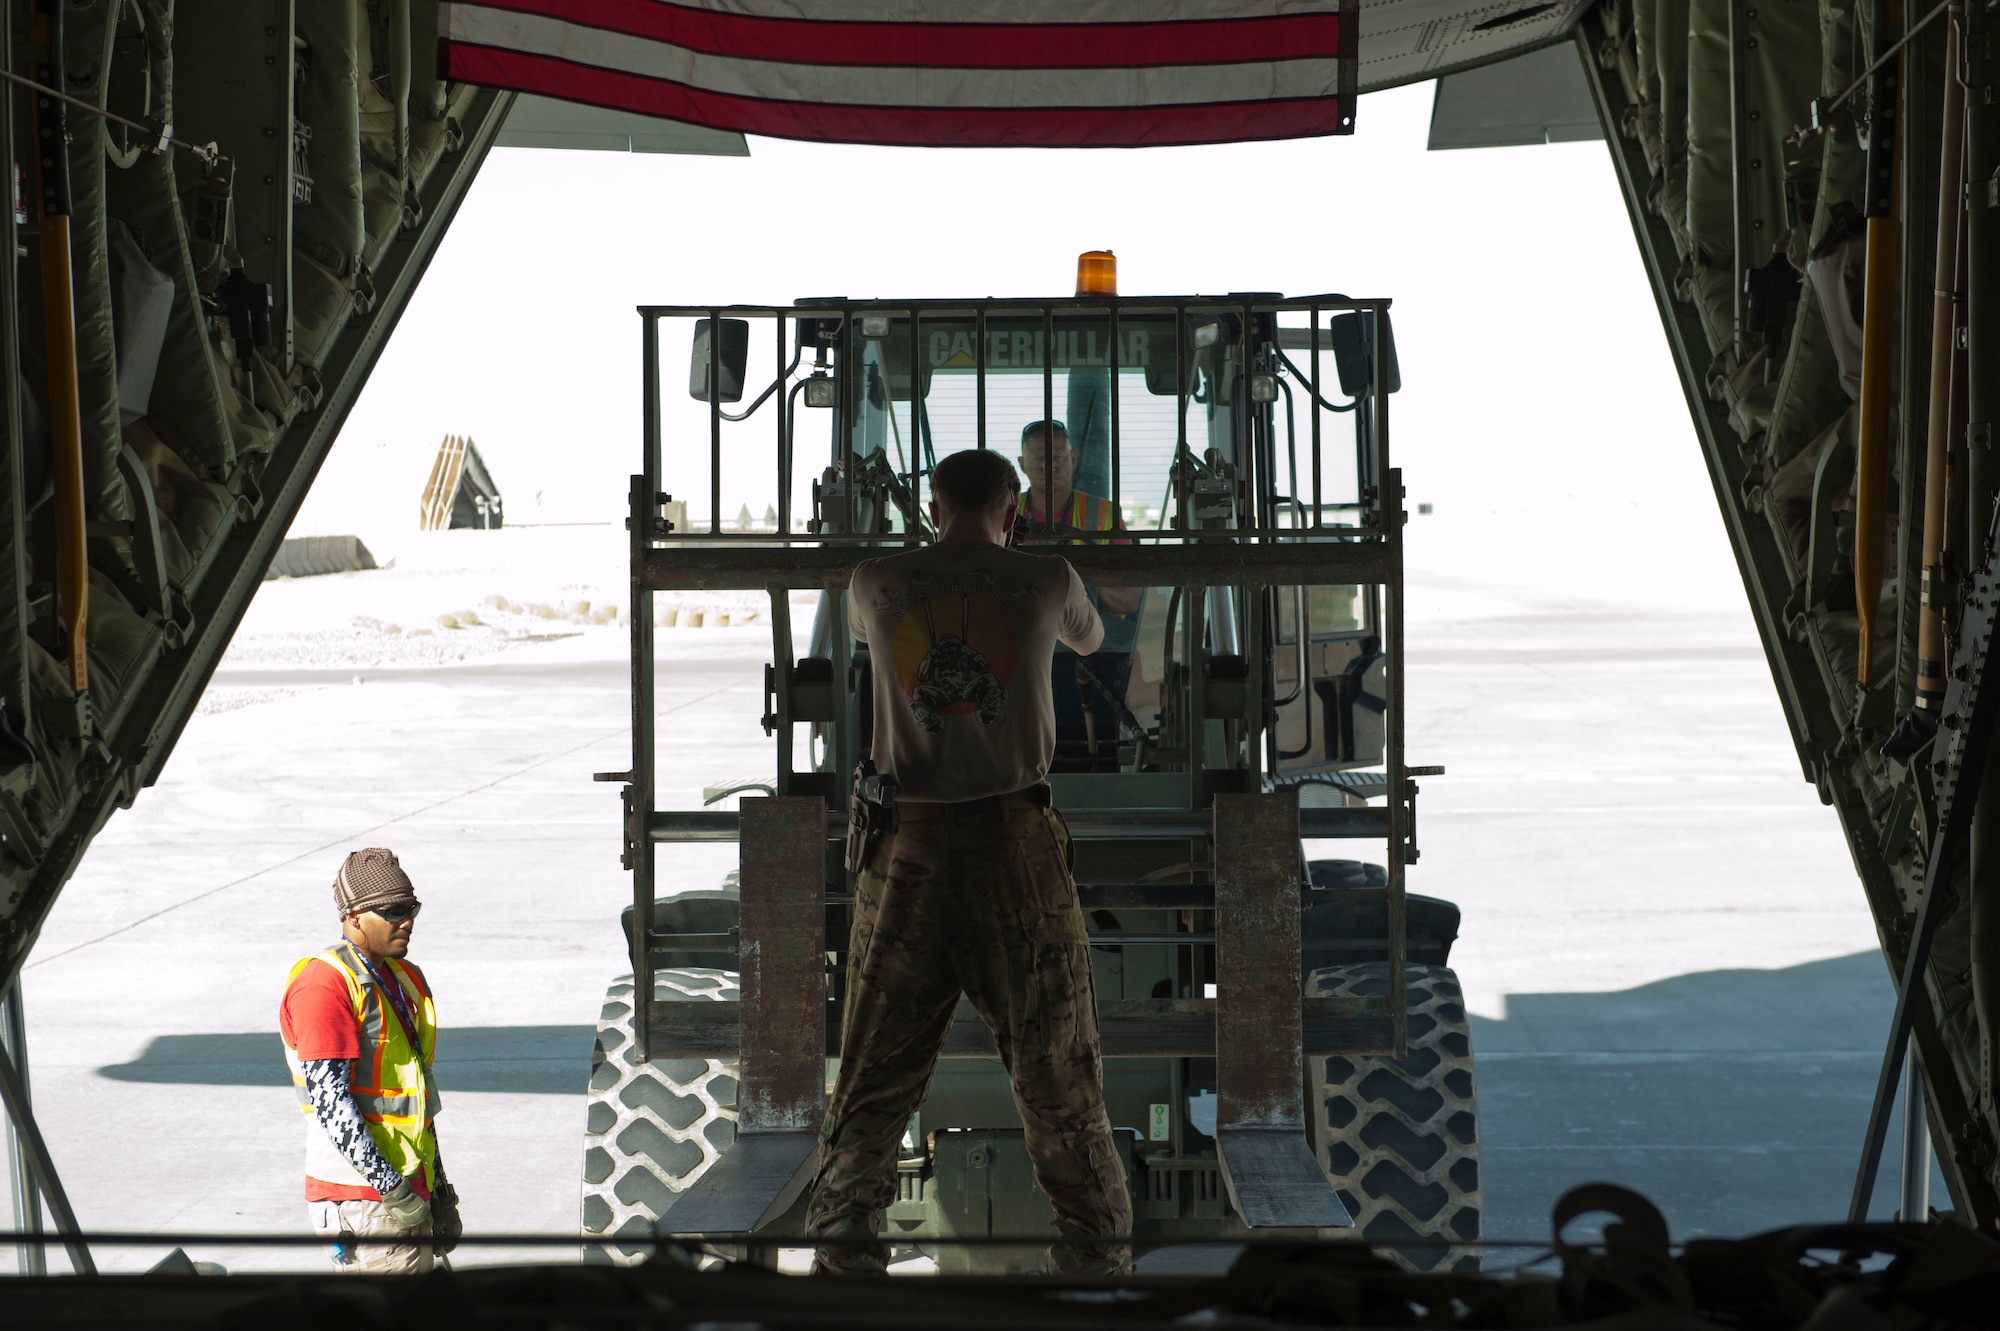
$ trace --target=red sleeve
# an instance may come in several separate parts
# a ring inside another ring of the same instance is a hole
[[[302,1061],[358,1058],[359,1036],[347,984],[331,964],[320,958],[307,965],[286,991],[281,1002],[279,1017],[281,1036]]]

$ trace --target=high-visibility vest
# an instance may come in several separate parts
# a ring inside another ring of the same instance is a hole
[[[436,1141],[430,1124],[442,1104],[431,1077],[436,1031],[434,1003],[419,969],[406,962],[385,958],[384,970],[401,987],[417,1024],[415,1047],[400,1018],[381,993],[374,975],[349,943],[344,941],[293,964],[287,987],[312,963],[326,961],[345,978],[358,1030],[360,1050],[351,1079],[351,1092],[379,1152],[407,1179],[423,1169],[426,1186],[435,1185]],[[316,1122],[297,1051],[287,1045],[286,1052],[299,1105],[308,1118],[307,1176],[327,1182],[366,1187],[367,1183]]]
[[[1019,497],[1019,519],[1024,543],[1035,544],[1050,542],[1081,544],[1087,542],[1074,535],[1064,537],[1061,533],[1112,532],[1119,528],[1119,510],[1112,502],[1073,488],[1061,515],[1047,515],[1031,512],[1028,493],[1024,492]],[[1040,529],[1045,518],[1053,524],[1053,529],[1045,534]]]
[[[1131,545],[1131,537],[1122,534],[1120,510],[1110,501],[1073,488],[1061,521],[1053,520],[1053,529],[1044,533],[1040,526],[1047,516],[1030,511],[1028,494],[1024,492],[1019,498],[1017,523],[1023,547],[1052,544],[1096,544],[1090,538],[1076,533],[1120,533],[1110,537],[1106,544]],[[1132,617],[1099,610],[1108,633],[1116,626],[1125,625]],[[1115,638],[1116,650],[1130,650],[1130,641]]]

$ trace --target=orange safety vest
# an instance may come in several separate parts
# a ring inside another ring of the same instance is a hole
[[[1050,543],[1085,544],[1087,539],[1074,533],[1119,531],[1120,515],[1117,506],[1110,501],[1073,488],[1060,520],[1052,516],[1033,512],[1029,509],[1029,493],[1023,492],[1018,499],[1023,543]],[[1052,530],[1045,532],[1041,529],[1045,519],[1053,523]]]
[[[414,1044],[401,1019],[381,993],[375,977],[350,943],[343,941],[292,965],[287,987],[312,963],[327,962],[345,978],[359,1033],[359,1050],[350,1089],[374,1142],[390,1165],[409,1178],[423,1167],[426,1185],[434,1186],[437,1145],[431,1124],[442,1102],[430,1075],[435,1052],[436,1021],[433,999],[420,971],[408,962],[385,958],[387,974],[400,986],[417,1025]],[[308,1118],[308,1177],[331,1183],[368,1186],[316,1122],[298,1053],[288,1045],[286,1052],[299,1105]]]

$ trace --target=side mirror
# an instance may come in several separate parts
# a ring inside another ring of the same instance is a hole
[[[691,398],[701,402],[709,402],[711,349],[719,340],[720,350],[717,380],[719,400],[725,404],[741,401],[747,364],[749,321],[740,319],[722,319],[719,339],[712,334],[715,320],[703,319],[697,325],[692,344],[688,390]]]
[[[1333,315],[1328,322],[1327,335],[1334,355],[1341,392],[1347,397],[1356,398],[1371,395],[1374,385],[1374,367],[1372,341],[1373,313],[1368,311],[1349,311]],[[1383,318],[1386,346],[1385,386],[1389,393],[1400,390],[1400,374],[1389,316],[1385,311]]]

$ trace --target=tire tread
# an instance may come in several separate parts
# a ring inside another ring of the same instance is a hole
[[[682,1059],[633,1063],[633,977],[627,974],[612,982],[598,1024],[590,1077],[581,1187],[581,1221],[586,1236],[649,1235],[663,1207],[700,1177],[735,1140],[737,1071],[735,1059]],[[734,972],[704,969],[662,969],[655,973],[655,998],[667,1001],[735,1001],[739,996]],[[586,1260],[628,1265],[643,1260],[652,1251],[648,1245],[593,1243],[585,1249]]]
[[[1353,1055],[1308,1059],[1308,1092],[1317,1116],[1314,1135],[1317,1153],[1363,1236],[1389,1241],[1414,1238],[1477,1239],[1481,1235],[1476,1086],[1463,996],[1453,971],[1440,965],[1409,965],[1406,976],[1408,1003],[1407,1058]],[[1315,997],[1385,995],[1389,989],[1387,963],[1365,962],[1316,969],[1307,977],[1306,994]],[[1385,1254],[1409,1269],[1476,1271],[1480,1263],[1476,1247],[1384,1247]]]

